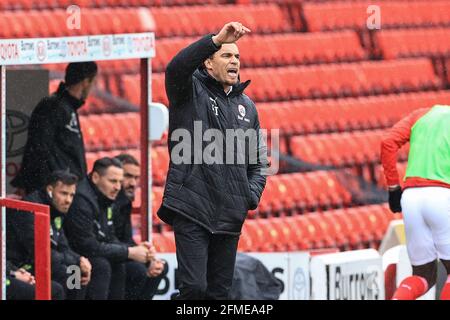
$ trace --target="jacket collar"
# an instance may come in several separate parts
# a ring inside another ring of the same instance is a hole
[[[209,89],[222,96],[226,97],[227,95],[223,89],[222,84],[215,79],[203,68],[199,68],[194,72],[194,76],[206,85]],[[237,96],[243,93],[248,86],[252,80],[248,80],[242,83],[239,79],[239,82],[232,86],[232,89],[228,96],[231,97]]]
[[[100,208],[106,208],[111,206],[114,202],[115,201],[111,200],[104,195],[97,187],[92,181],[90,177],[89,179],[89,183],[93,190],[98,201],[98,204]]]
[[[70,94],[67,90],[65,83],[61,81],[58,88],[56,92],[55,91],[56,96],[62,99],[65,99],[74,110],[77,110],[83,106],[85,102],[85,100],[79,99],[76,98],[71,95]]]

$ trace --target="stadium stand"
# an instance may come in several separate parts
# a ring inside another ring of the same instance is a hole
[[[426,56],[437,57],[441,56],[448,57],[450,54],[450,28],[419,28],[417,29],[391,30],[384,30],[376,34],[376,40],[384,58],[387,59],[393,59],[405,57]]]
[[[423,1],[380,1],[383,30],[370,32],[366,30],[368,1],[275,1],[261,0],[244,1],[156,0],[81,0],[75,1],[83,10],[81,30],[68,30],[65,25],[66,9],[73,1],[63,0],[0,0],[0,38],[43,37],[89,34],[143,32],[156,26],[156,57],[153,61],[152,100],[168,104],[163,82],[165,66],[180,49],[203,34],[215,32],[231,18],[240,21],[252,29],[252,35],[239,42],[243,69],[241,78],[253,80],[246,93],[256,102],[263,129],[281,129],[283,147],[281,154],[290,159],[280,174],[268,178],[267,186],[258,210],[250,211],[238,248],[244,251],[287,251],[337,247],[341,250],[377,247],[389,223],[394,217],[381,199],[362,201],[356,196],[360,185],[353,182],[361,178],[381,193],[386,186],[379,162],[379,143],[384,130],[413,110],[439,103],[450,104],[450,73],[449,46],[450,2],[441,0]],[[100,62],[100,76],[97,83],[99,93],[89,98],[82,110],[81,124],[86,143],[88,167],[99,157],[115,155],[123,151],[139,156],[139,135],[140,131],[138,82],[139,60]],[[174,239],[169,227],[163,226],[155,213],[161,201],[168,165],[166,141],[156,142],[152,155],[154,241],[159,252],[174,252]],[[55,91],[64,65],[46,65],[52,76],[50,91]],[[137,214],[133,219],[135,238],[139,239],[140,218]],[[291,163],[308,164],[308,170],[300,170]],[[118,98],[124,99],[129,105],[122,109]],[[403,161],[407,160],[407,148],[399,157]],[[400,174],[405,175],[405,163],[399,165]],[[141,199],[138,195],[134,205],[139,208]]]
[[[302,34],[298,33],[290,33],[263,35],[254,35],[240,40],[239,47],[242,58],[242,66],[247,67],[279,66],[286,65],[304,64],[325,62],[356,61],[367,59],[367,53],[361,45],[358,35],[353,31],[345,30],[336,32],[319,32]],[[197,38],[191,38],[177,37],[175,38],[162,38],[156,44],[156,49],[159,53],[153,61],[153,66],[155,71],[163,71],[170,60],[177,52]]]
[[[426,92],[395,94],[376,96],[339,99],[301,100],[296,100],[258,104],[259,117],[263,127],[267,129],[279,128],[282,135],[294,135],[333,132],[342,132],[354,130],[387,128],[414,110],[439,103],[450,103],[450,91],[434,91]]]
[[[291,140],[291,148],[292,152],[296,157],[308,162],[337,167],[379,162],[379,148],[384,131],[382,130],[372,130],[370,131],[358,131],[339,133],[323,134],[293,137]],[[407,149],[403,149],[399,157],[404,161],[407,157]]]
[[[362,29],[366,28],[367,15],[367,8],[374,3],[368,1],[334,1],[318,3],[312,2],[305,2],[303,5],[303,11],[309,31],[335,30],[338,29]],[[430,7],[430,1],[414,1],[384,1],[377,3],[382,13],[382,21],[383,27],[397,28],[402,27],[435,26],[445,26],[449,24],[450,8],[450,3],[447,1],[433,1]]]

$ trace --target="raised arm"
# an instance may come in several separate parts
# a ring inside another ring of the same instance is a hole
[[[209,57],[219,50],[222,44],[234,42],[250,31],[248,28],[237,22],[230,22],[223,27],[218,35],[208,35],[193,43],[179,52],[169,63],[166,69],[165,78],[166,93],[172,106],[179,106],[190,94],[192,86],[192,75],[199,66]]]

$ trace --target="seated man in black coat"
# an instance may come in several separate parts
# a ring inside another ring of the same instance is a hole
[[[125,263],[129,259],[143,263],[148,262],[149,250],[144,245],[131,247],[119,241],[115,235],[113,223],[113,204],[120,190],[123,177],[122,165],[119,160],[105,157],[96,161],[90,175],[79,184],[73,203],[68,213],[65,225],[65,229],[71,246],[78,252],[89,258],[92,265],[92,272],[91,281],[87,291],[87,298],[97,300],[112,299],[116,300],[124,298],[124,293],[126,272]]]
[[[67,171],[54,171],[49,178],[45,188],[40,190],[37,190],[25,197],[23,200],[31,202],[50,206],[51,223],[50,228],[52,280],[60,284],[63,288],[68,299],[84,299],[84,291],[81,286],[85,286],[89,283],[91,270],[91,266],[89,261],[72,250],[69,245],[63,229],[62,228],[65,216],[71,206],[76,189],[77,177]],[[34,216],[28,212],[16,211],[11,211],[7,216],[7,255],[9,260],[14,264],[30,271],[34,270]],[[79,285],[76,283],[69,285],[68,281],[71,274],[69,267],[74,266],[79,267],[80,273],[80,278]]]
[[[140,175],[139,161],[129,154],[122,154],[115,157],[122,162],[124,173],[124,178],[122,184],[122,188],[115,202],[113,218],[116,235],[120,241],[130,246],[136,246],[136,242],[133,240],[132,233],[131,217],[132,209],[132,203],[135,197],[135,193],[138,183]],[[149,249],[151,262],[147,265],[134,261],[128,261],[126,264],[126,285],[125,298],[128,300],[151,300],[155,294],[161,280],[167,273],[167,264],[162,260],[155,258],[156,251],[154,246],[148,242],[142,243]]]
[[[22,268],[18,268],[11,263],[8,259],[6,262],[6,300],[34,300],[35,296],[35,278],[29,272]],[[63,300],[65,296],[63,286],[53,280],[51,284],[52,300]]]

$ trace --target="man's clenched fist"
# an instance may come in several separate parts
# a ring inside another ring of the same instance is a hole
[[[215,44],[215,45],[220,46],[223,44],[228,43],[233,43],[240,39],[240,38],[246,34],[251,32],[251,30],[241,24],[242,23],[236,22],[231,22],[224,25],[224,26],[217,35],[213,36],[212,39]]]

